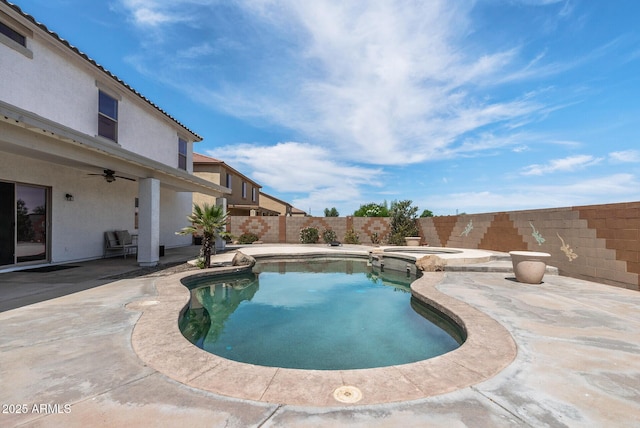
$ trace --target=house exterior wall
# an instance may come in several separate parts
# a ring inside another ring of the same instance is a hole
[[[103,253],[104,231],[120,229],[134,230],[135,212],[135,199],[137,195],[137,183],[126,181],[117,181],[113,183],[106,183],[100,176],[89,176],[79,177],[75,169],[52,164],[22,156],[3,153],[0,157],[0,179],[34,185],[49,187],[51,191],[51,199],[49,209],[51,216],[50,230],[51,234],[51,263],[80,260],[102,257]],[[67,201],[65,197],[67,193],[74,196],[74,201]],[[118,191],[105,191],[107,187]]]
[[[640,202],[625,203],[532,210],[423,218],[417,219],[423,244],[438,247],[481,249],[505,252],[517,250],[544,252],[551,254],[550,265],[558,267],[560,274],[640,291]],[[373,232],[387,238],[390,228],[389,218],[337,217],[272,217],[250,218],[235,217],[230,219],[230,232],[236,236],[249,231],[256,233],[264,243],[299,243],[299,231],[305,227],[316,227],[321,234],[324,229],[330,228],[336,232],[339,241],[343,242],[346,230],[352,229],[357,233],[361,244],[370,244]]]
[[[29,58],[6,46],[0,44],[0,93],[3,101],[39,115],[60,124],[91,136],[98,136],[98,94],[101,89],[118,99],[118,142],[123,148],[173,167],[178,167],[178,129],[166,116],[97,68],[93,67],[75,53],[62,47],[49,36],[44,36],[34,30],[34,38],[28,40],[28,47],[33,53],[33,58]],[[192,154],[192,142],[186,137],[188,158],[187,165],[190,170]]]
[[[239,174],[235,173],[229,169],[221,166],[220,175],[221,184],[226,186],[226,175],[227,173],[231,174],[231,185],[232,194],[227,196],[228,205],[258,205],[259,201],[259,193],[260,186],[256,183]],[[242,183],[246,183],[246,197],[243,198],[242,193]],[[256,188],[256,200],[252,201],[252,189]]]
[[[260,201],[260,186],[255,182],[249,179],[231,168],[222,163],[204,163],[196,162],[193,167],[195,175],[216,184],[227,187],[227,174],[231,174],[231,194],[225,196],[228,205],[251,205],[257,208]],[[204,203],[215,204],[215,198],[206,195],[195,193],[192,202],[200,204]],[[229,211],[231,215],[242,216],[247,216],[251,212],[245,207],[239,208],[229,207]],[[242,194],[242,184],[246,182],[246,198]],[[252,199],[252,192],[255,191],[255,200]]]
[[[140,197],[140,183],[158,172],[159,192],[151,196],[160,200],[160,244],[169,247],[191,244],[191,237],[174,235],[186,224],[186,217],[192,211],[192,195],[186,189],[199,186],[172,174],[173,169],[178,167],[179,137],[187,142],[187,172],[192,172],[192,144],[198,137],[87,58],[5,3],[0,3],[0,19],[9,26],[17,25],[28,39],[26,49],[0,36],[0,106],[8,112],[0,120],[0,181],[12,183],[46,186],[50,191],[49,216],[49,258],[38,262],[63,262],[103,257],[104,231],[122,229],[136,232],[136,213],[135,200]],[[98,136],[98,102],[100,89],[118,100],[117,143]],[[100,175],[104,169],[114,169],[116,174],[138,180],[132,181],[119,178],[109,184]],[[102,144],[115,150],[90,150]],[[64,198],[67,193],[73,195],[73,202]],[[56,132],[45,132],[40,125]],[[155,234],[147,245],[158,238]]]
[[[285,203],[269,196],[261,192],[259,202],[260,207],[270,211],[278,212],[281,216],[291,215],[291,205]]]
[[[193,165],[194,171],[194,175],[219,185],[226,185],[221,179],[220,167],[216,165],[199,164]],[[193,204],[203,205],[205,203],[213,206],[216,202],[216,197],[211,196],[200,193],[193,193]]]

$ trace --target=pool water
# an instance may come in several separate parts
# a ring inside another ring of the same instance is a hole
[[[411,297],[409,285],[415,279],[396,272],[376,272],[363,260],[311,260],[302,262],[257,263],[253,273],[237,276],[213,276],[186,280],[192,295],[190,306],[180,321],[180,328],[187,339],[204,350],[228,359],[257,365],[301,369],[336,370],[381,367],[415,362],[443,354],[459,347],[463,337],[456,326],[436,314]]]

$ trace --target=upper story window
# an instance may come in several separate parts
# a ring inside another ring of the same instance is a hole
[[[24,47],[26,47],[26,37],[0,21],[0,34],[2,34]]]
[[[187,170],[187,143],[185,139],[179,138],[178,141],[178,168],[180,169]]]
[[[255,187],[252,187],[252,201],[255,202],[257,201],[257,192]]]
[[[33,33],[30,29],[11,18],[7,14],[0,13],[0,17],[3,21],[0,21],[0,43],[1,43],[31,59],[33,58],[33,52],[27,47],[27,40],[33,37]]]
[[[232,186],[232,175],[228,173],[226,175],[226,186],[227,188],[231,188]]]
[[[99,104],[98,127],[98,135],[113,141],[117,142],[118,103],[119,101],[102,91],[99,91]]]
[[[247,194],[247,183],[243,181],[242,184],[242,198],[245,198],[246,200]]]

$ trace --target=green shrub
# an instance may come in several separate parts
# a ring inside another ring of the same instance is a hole
[[[412,200],[404,200],[402,201],[396,201],[392,202],[390,211],[391,223],[391,232],[389,238],[389,244],[394,245],[406,245],[404,238],[411,236],[418,236],[419,232],[416,220],[417,216],[418,207],[412,206]]]
[[[311,227],[307,227],[300,230],[300,242],[307,244],[314,244],[318,242],[319,238],[319,233],[317,228]]]
[[[259,236],[254,233],[243,233],[238,239],[238,243],[241,244],[251,244],[256,241],[260,240]]]
[[[370,234],[370,239],[373,245],[374,244],[380,244],[382,240],[381,236],[376,232],[374,232]]]
[[[329,244],[329,243],[337,241],[337,235],[333,230],[329,229],[325,229],[322,233],[322,238],[325,243]]]
[[[387,206],[387,202],[385,201],[381,204],[373,203],[369,203],[361,205],[359,209],[355,211],[353,215],[356,217],[385,217],[389,216],[389,210]]]
[[[348,229],[345,235],[345,243],[350,244],[360,244],[359,236],[355,231],[354,229]]]

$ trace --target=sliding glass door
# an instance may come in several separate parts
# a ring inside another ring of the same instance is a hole
[[[45,187],[14,183],[0,182],[0,265],[7,265],[48,260],[48,231],[49,189]]]

